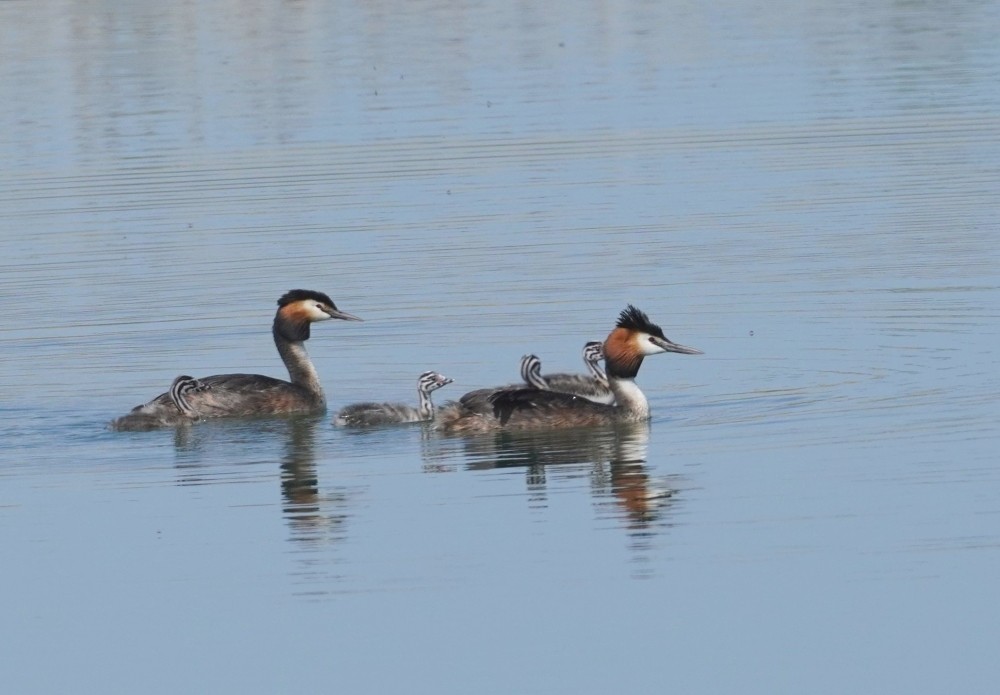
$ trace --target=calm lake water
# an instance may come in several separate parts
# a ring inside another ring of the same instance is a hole
[[[694,693],[995,692],[1000,619],[996,590],[1000,566],[1000,357],[1000,89],[1000,5],[994,2],[778,3],[318,3],[12,2],[0,3],[0,516],[3,691],[14,693],[344,692],[349,693]],[[359,432],[333,428],[330,418],[201,423],[186,430],[114,434],[105,423],[165,389],[175,375],[242,371],[284,376],[269,333],[276,297],[295,286],[323,291],[366,322],[317,324],[309,345],[333,410],[360,399],[416,401],[416,375],[434,368],[456,379],[436,399],[515,379],[521,354],[540,354],[546,371],[580,371],[582,343],[604,337],[627,302],[646,310],[671,338],[707,354],[649,358],[638,378],[654,409],[651,425],[630,431],[446,439],[416,426]]]

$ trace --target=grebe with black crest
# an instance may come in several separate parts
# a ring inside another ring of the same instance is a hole
[[[604,342],[605,365],[610,388],[615,398],[615,405],[596,403],[575,395],[531,388],[487,390],[480,389],[469,393],[439,414],[436,427],[446,433],[463,434],[509,429],[555,428],[589,426],[619,422],[642,422],[650,418],[649,402],[634,380],[645,357],[666,352],[682,354],[702,354],[701,350],[677,344],[667,339],[660,327],[652,322],[645,313],[630,304],[620,315],[615,327]]]

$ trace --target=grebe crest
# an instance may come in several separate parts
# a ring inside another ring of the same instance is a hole
[[[660,326],[652,322],[645,313],[630,304],[619,316],[616,326],[604,343],[605,362],[608,376],[620,379],[633,379],[637,373],[644,357],[665,352],[675,352],[681,354],[704,354],[700,350],[673,343],[664,334]]]
[[[420,375],[417,382],[419,404],[417,408],[399,403],[381,403],[371,402],[352,404],[340,410],[334,420],[334,425],[350,427],[370,427],[394,424],[431,421],[434,417],[434,408],[430,393],[452,383],[452,379],[433,371],[427,371]]]

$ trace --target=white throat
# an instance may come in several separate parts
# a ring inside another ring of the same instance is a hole
[[[650,411],[648,401],[644,394],[635,383],[634,379],[628,378],[609,378],[609,385],[615,396],[616,402],[621,411],[628,419],[639,420],[647,420],[650,416]]]
[[[418,392],[419,404],[418,411],[423,420],[428,420],[433,419],[433,406],[429,391],[424,388],[418,387]]]

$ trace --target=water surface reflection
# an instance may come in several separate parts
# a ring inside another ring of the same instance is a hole
[[[323,544],[342,540],[349,492],[343,488],[323,489],[320,484],[317,455],[317,435],[330,425],[325,417],[300,416],[287,418],[216,421],[206,421],[187,427],[178,427],[173,435],[176,456],[177,482],[181,486],[241,482],[274,478],[275,462],[280,473],[281,511],[291,532],[290,541],[304,544]]]
[[[319,418],[296,418],[289,421],[286,446],[280,462],[283,515],[290,529],[290,541],[305,545],[336,543],[346,536],[345,522],[348,518],[347,510],[350,494],[346,488],[332,487],[321,493],[315,450],[316,431],[319,426],[326,426],[326,422]]]
[[[549,475],[557,466],[558,475],[588,475],[592,495],[598,503],[614,498],[618,516],[624,518],[630,530],[647,529],[660,523],[675,492],[665,481],[652,478],[647,469],[650,423],[619,423],[600,427],[542,431],[503,431],[461,439],[467,470],[480,471],[507,468],[525,467],[525,483],[532,502],[544,504],[547,497]]]

